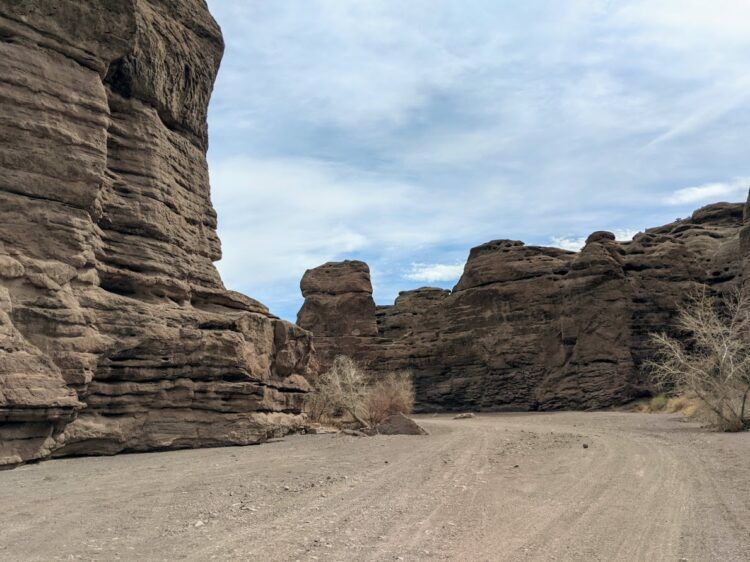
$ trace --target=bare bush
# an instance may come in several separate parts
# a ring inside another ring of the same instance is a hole
[[[748,396],[750,392],[750,302],[747,296],[738,291],[721,298],[703,292],[692,298],[687,305],[680,309],[675,327],[688,337],[678,339],[662,333],[651,336],[657,348],[657,355],[650,365],[657,382],[663,387],[694,394],[709,412],[712,424],[723,431],[738,431],[750,427]]]
[[[331,403],[327,394],[321,392],[317,386],[314,391],[308,394],[305,401],[305,411],[310,421],[321,423],[326,423],[331,421],[331,412],[335,409]]]
[[[408,414],[412,412],[415,398],[413,383],[410,373],[406,372],[389,373],[375,380],[370,387],[364,405],[365,417],[370,426],[374,426],[384,421],[388,416],[399,413]]]
[[[363,426],[369,426],[363,418],[364,404],[367,398],[368,390],[367,378],[363,372],[351,358],[344,356],[336,356],[329,370],[322,374],[319,379],[314,394],[309,399],[308,404],[312,404],[320,418],[332,418],[341,413],[346,413]]]
[[[410,414],[414,403],[414,392],[411,376],[407,373],[390,373],[382,377],[370,378],[350,357],[339,356],[334,359],[331,368],[320,376],[314,392],[308,397],[306,409],[309,417],[314,421],[333,421],[347,415],[363,427],[369,428],[378,424],[390,415],[397,413]]]

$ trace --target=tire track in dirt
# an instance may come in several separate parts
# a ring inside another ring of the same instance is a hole
[[[750,548],[750,435],[714,435],[670,416],[601,412],[569,413],[481,415],[469,420],[454,420],[449,416],[417,417],[432,434],[424,437],[404,436],[361,438],[339,435],[297,436],[262,446],[53,461],[0,473],[0,560],[168,560],[255,559],[280,560],[628,560],[749,560]]]

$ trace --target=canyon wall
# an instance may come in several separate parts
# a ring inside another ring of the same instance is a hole
[[[207,106],[223,51],[223,39],[203,0],[18,0],[0,3],[0,145],[0,466],[51,456],[232,444],[255,443],[301,424],[301,401],[308,388],[306,377],[317,369],[308,332],[273,316],[259,302],[225,289],[213,263],[221,257],[207,170]]]
[[[316,348],[324,366],[337,354],[349,354],[371,371],[406,370],[413,372],[419,410],[538,410],[570,408],[600,408],[625,403],[652,391],[643,363],[652,355],[649,333],[671,329],[678,305],[697,289],[706,286],[719,290],[736,285],[746,264],[741,258],[740,234],[743,224],[743,205],[722,203],[697,210],[690,218],[638,234],[631,242],[618,242],[610,232],[592,233],[581,252],[525,245],[520,241],[496,240],[472,249],[460,280],[452,291],[429,287],[400,293],[393,306],[374,306],[368,268],[363,262],[330,263],[306,272],[301,285],[305,299],[297,324],[313,332]],[[748,231],[742,229],[742,247],[747,246]]]

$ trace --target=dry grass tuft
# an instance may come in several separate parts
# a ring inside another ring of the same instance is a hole
[[[679,413],[690,418],[695,417],[701,410],[701,404],[699,399],[695,395],[689,394],[684,394],[670,398],[667,403],[665,409],[669,413]]]
[[[667,396],[663,394],[659,394],[659,395],[652,397],[649,402],[648,408],[650,412],[661,412],[665,410],[668,404],[669,400]]]

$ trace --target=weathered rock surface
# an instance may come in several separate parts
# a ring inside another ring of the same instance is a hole
[[[389,415],[383,422],[382,422],[375,427],[375,433],[382,435],[426,435],[429,433],[412,419],[400,413]]]
[[[350,355],[373,371],[410,370],[414,375],[419,410],[471,410],[597,408],[620,404],[650,392],[651,388],[642,365],[652,352],[648,337],[652,331],[669,330],[678,306],[698,287],[726,288],[737,282],[746,263],[740,257],[750,255],[747,249],[740,251],[740,233],[743,223],[743,205],[722,203],[697,210],[690,218],[638,234],[632,242],[617,242],[610,232],[593,233],[579,254],[555,248],[534,247],[512,240],[496,240],[472,249],[463,274],[453,291],[431,288],[402,292],[393,305],[376,307],[378,334],[349,332],[349,325],[371,325],[373,315],[368,305],[343,311],[335,305],[349,293],[347,283],[316,294],[315,316],[300,314],[299,325],[313,332],[324,364],[339,352]],[[337,270],[339,278],[348,278],[352,261],[322,266],[327,270]],[[358,286],[356,294],[371,295],[370,287]],[[317,277],[319,268],[306,273],[306,279]],[[742,230],[742,244],[747,245],[747,230]],[[356,271],[364,269],[358,261]]]
[[[316,368],[308,332],[272,316],[261,303],[225,289],[213,262],[221,257],[215,215],[208,192],[206,110],[223,50],[221,33],[202,0],[19,0],[0,3],[0,212],[0,466],[50,456],[258,442],[299,423],[302,396],[309,386],[304,378]]]
[[[330,364],[337,354],[352,355],[356,354],[362,345],[378,335],[378,328],[376,318],[376,306],[372,296],[372,288],[369,268],[365,262],[349,260],[339,263],[328,263],[306,272],[301,280],[301,288],[305,301],[298,314],[297,325],[315,327],[320,335],[316,339],[316,352],[325,364]]]

